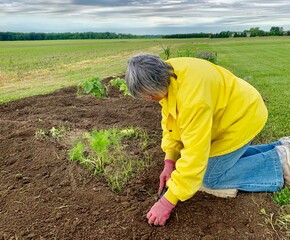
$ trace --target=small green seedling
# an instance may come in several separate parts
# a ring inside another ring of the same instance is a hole
[[[124,96],[126,96],[130,95],[128,90],[127,87],[125,79],[121,78],[114,78],[116,79],[112,79],[110,82],[110,85],[117,88],[122,92],[123,92]]]
[[[290,202],[290,187],[286,186],[279,191],[275,193],[274,194],[273,198],[272,199],[277,203],[282,206],[288,205]]]
[[[107,93],[106,88],[102,83],[100,78],[98,77],[93,77],[83,82],[78,86],[82,88],[82,89],[85,94],[91,94],[98,98],[102,98],[107,96]]]
[[[41,129],[37,129],[39,130],[36,130],[35,134],[35,138],[38,139],[43,139],[47,137],[47,135],[45,131]]]
[[[49,135],[54,138],[63,138],[64,133],[69,130],[67,129],[63,126],[62,126],[58,128],[52,127],[49,131]]]

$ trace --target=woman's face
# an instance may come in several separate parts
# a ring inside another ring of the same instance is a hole
[[[167,92],[154,93],[146,91],[143,91],[144,96],[143,94],[145,100],[150,101],[159,101],[165,97],[167,96]]]
[[[167,94],[163,96],[164,95],[154,95],[148,94],[146,98],[144,98],[148,101],[159,101],[167,95]]]
[[[156,96],[147,96],[146,99],[148,101],[159,101],[164,97]]]

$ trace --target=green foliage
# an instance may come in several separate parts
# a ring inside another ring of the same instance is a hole
[[[197,58],[199,58],[204,59],[213,63],[217,64],[217,52],[204,51],[200,51],[196,53],[195,56]]]
[[[67,132],[71,129],[64,127],[66,126],[62,126],[58,127],[53,127],[49,130],[47,132],[41,129],[38,129],[35,133],[35,138],[38,139],[42,139],[47,137],[51,137],[57,139],[63,139],[64,136],[66,132]]]
[[[265,219],[265,223],[271,225],[272,228],[275,232],[275,224],[274,217],[274,213],[267,213],[265,209],[263,207],[260,211],[260,214],[264,216],[265,217],[264,221]]]
[[[80,85],[80,86],[85,94],[91,94],[98,98],[102,98],[107,96],[106,88],[103,85],[100,78],[98,77],[92,77],[87,80],[82,82]]]
[[[123,91],[124,96],[126,96],[130,95],[128,89],[127,90],[126,80],[122,78],[114,78],[116,79],[112,79],[109,84],[114,87],[118,88],[122,93]]]
[[[171,48],[167,46],[168,47],[164,47],[161,43],[161,46],[165,55],[166,59],[169,59],[171,55]]]
[[[112,140],[109,139],[111,132],[105,130],[101,130],[97,131],[98,130],[94,129],[91,134],[89,134],[85,135],[89,141],[90,144],[93,151],[101,155],[107,154],[108,152],[108,147],[112,144],[113,144]]]
[[[260,211],[260,214],[264,216],[264,219],[265,223],[270,225],[272,229],[276,232],[276,228],[278,228],[282,231],[289,237],[290,235],[290,205],[286,205],[281,207],[280,208],[275,215],[275,213],[268,213],[263,207]],[[285,238],[280,238],[283,239],[287,239]]]
[[[290,236],[290,187],[288,186],[283,187],[280,191],[276,192],[272,198],[274,201],[280,205],[280,207],[277,213],[267,213],[265,209],[263,207],[260,211],[260,215],[261,213],[265,218],[265,222],[266,224],[270,224],[273,230],[276,231],[275,228],[279,228],[281,230],[286,233],[287,236]]]
[[[35,138],[38,139],[42,139],[46,137],[47,137],[46,132],[44,130],[40,129],[39,129],[37,130],[36,130],[35,134]]]
[[[72,33],[68,32],[62,33],[54,33],[32,32],[28,33],[14,32],[0,32],[0,41],[10,41],[33,40],[48,40],[71,39],[117,39],[148,38],[149,35],[137,35],[127,34],[108,32],[86,32],[78,33],[80,32]],[[236,33],[240,33],[241,32],[225,31],[221,31],[223,32],[213,34],[211,33],[202,33],[204,32],[196,33],[175,34],[167,35],[163,35],[162,38],[197,38],[220,37],[229,37]],[[260,30],[259,27],[252,28],[249,30],[244,30],[244,32],[258,29],[261,32],[260,34],[254,36],[265,36],[272,35],[281,36],[283,33],[283,27],[272,26],[269,32]],[[159,38],[159,35],[151,35],[149,38]],[[289,36],[290,32],[286,31]],[[223,33],[229,33],[226,35]],[[241,35],[244,37],[246,35]]]
[[[276,221],[276,225],[280,228],[280,230],[284,231],[289,238],[290,236],[290,206],[289,204],[285,206],[283,206],[279,209],[278,214]]]
[[[78,32],[74,33],[67,32],[63,33],[45,33],[37,32],[39,33],[33,32],[28,33],[12,32],[0,32],[0,41],[11,41],[32,40],[48,40],[69,39],[121,39],[140,38],[141,36],[129,34],[116,33],[110,32],[81,32],[83,33]]]
[[[68,151],[69,159],[71,161],[80,160],[84,158],[84,153],[86,146],[85,144],[79,141],[74,144],[73,148]]]
[[[286,186],[279,191],[275,193],[274,194],[274,195],[272,199],[277,203],[282,206],[287,205],[290,203],[290,187]]]
[[[270,35],[282,36],[283,34],[283,27],[273,26],[270,28]],[[288,34],[286,35],[289,35],[289,32],[287,32]]]
[[[70,129],[65,128],[64,126],[60,126],[59,128],[52,127],[49,131],[49,135],[53,137],[54,138],[63,138],[64,133]]]
[[[93,77],[83,82],[79,85],[82,89],[85,94],[91,94],[99,98],[107,97],[108,95],[107,86],[103,85],[101,79],[97,77]],[[110,79],[109,86],[111,86],[117,88],[118,88],[119,91],[123,92],[124,96],[130,95],[129,94],[129,92],[127,88],[125,79],[120,78],[116,78],[111,80]]]
[[[129,180],[133,176],[141,169],[145,167],[146,165],[145,161],[149,162],[150,158],[144,147],[144,141],[147,147],[148,139],[148,135],[140,129],[136,128],[119,129],[113,128],[115,129],[99,130],[94,129],[91,133],[85,133],[81,139],[74,143],[72,148],[68,152],[70,161],[78,161],[95,174],[99,174],[104,176],[113,191],[119,191]],[[144,160],[136,159],[136,156],[129,152],[130,144],[134,144],[134,148],[139,148],[138,152],[140,151],[144,151]]]

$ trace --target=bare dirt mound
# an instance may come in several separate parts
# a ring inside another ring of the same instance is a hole
[[[155,201],[154,194],[157,190],[158,184],[158,177],[162,168],[163,155],[160,149],[161,130],[160,125],[160,107],[158,103],[135,100],[129,97],[120,97],[115,93],[105,99],[97,99],[91,96],[79,96],[75,87],[61,89],[51,94],[36,96],[0,105],[0,239],[119,239],[201,239],[205,240],[216,239],[281,239],[281,233],[274,232],[271,228],[264,223],[264,217],[259,214],[259,209],[264,208],[269,212],[274,212],[277,206],[271,199],[271,194],[261,193],[239,193],[236,199],[222,199],[202,193],[198,193],[191,199],[183,203],[179,203],[165,227],[148,226],[145,215]],[[65,140],[48,137],[41,139],[35,138],[35,133],[40,129],[47,132],[53,127],[61,126],[69,127],[72,132],[89,131],[94,128],[101,129],[107,129],[113,127],[142,127],[156,143],[151,146],[155,163],[150,169],[144,170],[127,184],[121,192],[117,193],[111,191],[102,177],[94,175],[80,164],[69,162],[67,155],[68,145]]]

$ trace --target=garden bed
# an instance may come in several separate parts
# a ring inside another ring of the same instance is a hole
[[[165,226],[159,227],[147,225],[146,214],[155,201],[158,187],[158,179],[163,163],[163,154],[160,149],[161,132],[160,121],[160,107],[158,103],[137,100],[112,91],[108,98],[100,99],[87,95],[78,96],[76,87],[67,87],[50,94],[35,96],[0,105],[0,228],[0,239],[143,239],[201,239],[205,240],[216,239],[254,239],[283,239],[283,233],[272,229],[270,224],[265,223],[266,216],[259,213],[262,208],[269,214],[277,211],[278,207],[270,193],[249,193],[239,192],[235,199],[223,199],[199,192],[191,199],[178,205]],[[67,153],[75,136],[81,133],[95,129],[125,128],[129,126],[141,128],[147,133],[152,142],[148,146],[151,155],[150,168],[141,169],[120,192],[113,192],[101,175],[95,175],[78,162],[69,162]],[[49,133],[52,128],[63,127],[70,130],[61,137],[54,137]],[[40,130],[44,133],[42,138],[36,135]]]

